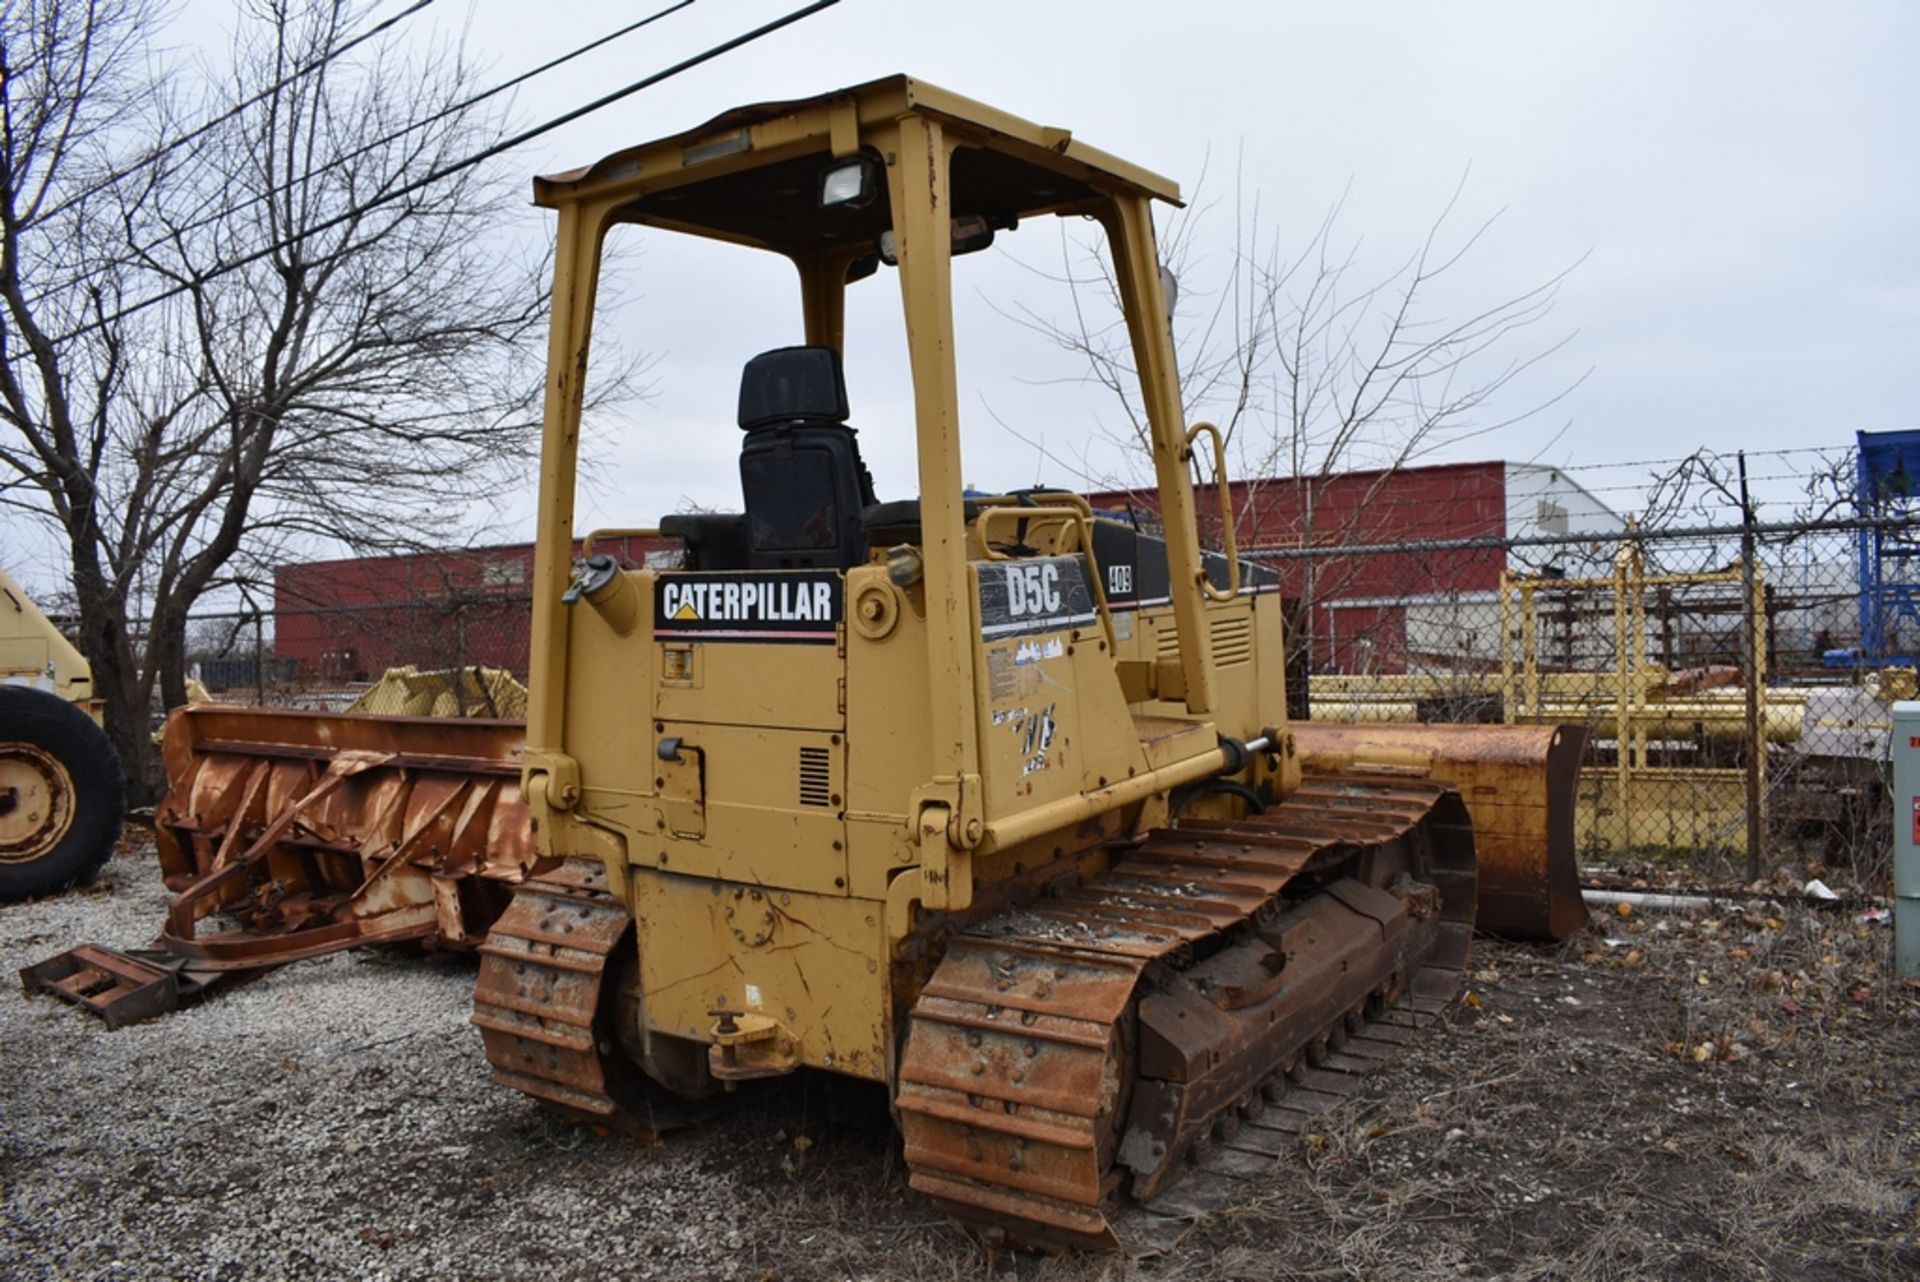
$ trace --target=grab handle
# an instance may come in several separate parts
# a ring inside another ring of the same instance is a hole
[[[1229,570],[1229,585],[1223,590],[1215,587],[1207,576],[1203,553],[1199,579],[1203,593],[1214,602],[1228,602],[1237,599],[1241,585],[1232,507],[1232,497],[1225,469],[1223,440],[1217,428],[1209,422],[1198,422],[1188,430],[1185,437],[1186,460],[1191,461],[1194,455],[1194,443],[1202,433],[1211,438],[1213,448],[1215,485],[1219,495],[1225,551]]]

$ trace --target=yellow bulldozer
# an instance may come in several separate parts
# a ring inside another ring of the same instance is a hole
[[[1287,721],[1278,576],[1224,549],[1202,549],[1192,475],[1197,454],[1222,467],[1219,433],[1185,422],[1153,225],[1154,203],[1179,201],[1175,184],[1073,138],[904,76],[805,100],[748,107],[534,186],[558,220],[522,791],[547,868],[521,887],[484,945],[475,1012],[497,1080],[568,1109],[605,1117],[809,1068],[891,1084],[912,1185],[964,1221],[1032,1243],[1110,1247],[1143,1241],[1204,1205],[1210,1184],[1288,1145],[1291,1106],[1338,1096],[1455,992],[1477,916],[1473,805],[1534,838],[1508,905],[1537,933],[1569,930],[1570,854],[1550,877],[1551,826],[1570,821],[1572,742],[1555,728],[1494,728],[1410,744],[1319,743],[1314,762]],[[679,569],[629,567],[606,555],[573,556],[576,459],[602,245],[627,223],[783,254],[797,267],[798,344],[753,356],[739,386],[741,510],[665,517],[656,531],[685,545]],[[1162,520],[1157,533],[1101,517],[1067,491],[966,495],[951,302],[954,262],[1022,222],[1086,217],[1104,228],[1149,423]],[[866,431],[913,434],[919,496],[882,502],[862,462],[842,366],[846,288],[887,268],[901,291],[913,389],[912,423],[865,423]]]
[[[1287,724],[1279,577],[1226,547],[1201,547],[1193,475],[1198,455],[1222,467],[1218,433],[1185,421],[1152,213],[1176,185],[1073,138],[904,76],[799,101],[752,106],[534,185],[558,221],[526,722],[444,722],[200,708],[175,714],[166,746],[173,791],[156,820],[177,902],[166,939],[194,965],[256,965],[377,935],[479,944],[475,1014],[496,1080],[573,1114],[658,1127],[686,1100],[806,1069],[889,1086],[914,1187],[967,1223],[1034,1245],[1142,1248],[1175,1231],[1433,1018],[1456,990],[1477,921],[1520,936],[1564,937],[1582,922],[1570,847],[1578,732],[1546,727],[1312,727]],[[741,508],[575,539],[576,460],[603,242],[628,224],[785,255],[797,267],[798,343],[747,359],[737,398]],[[1162,519],[1154,530],[1104,516],[1065,490],[970,496],[963,485],[951,295],[955,262],[1022,222],[1085,217],[1105,230],[1150,430]],[[913,421],[861,423],[915,441],[919,495],[883,502],[862,462],[842,365],[846,287],[891,272],[901,293],[913,389]],[[678,540],[678,566],[632,565],[595,548],[616,533]],[[202,938],[195,923],[224,911],[239,928]]]

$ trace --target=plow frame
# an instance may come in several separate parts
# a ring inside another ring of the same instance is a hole
[[[175,893],[161,943],[202,970],[250,969],[372,943],[419,940],[450,947],[473,947],[505,904],[505,894],[488,897],[460,884],[471,879],[518,885],[538,863],[526,809],[519,799],[520,722],[475,719],[403,718],[203,705],[179,710],[169,721],[164,749],[170,788],[154,823],[165,881]],[[197,924],[222,910],[238,919],[241,929],[201,936]]]
[[[174,895],[154,949],[128,951],[86,944],[21,971],[23,986],[81,1004],[115,1027],[164,1013],[215,983],[287,963],[374,944],[415,943],[435,948],[475,949],[507,905],[513,887],[552,865],[534,847],[530,816],[520,797],[521,722],[500,720],[386,717],[205,704],[179,709],[170,717],[162,746],[170,790],[154,816],[162,878]],[[204,929],[217,914],[234,923],[223,929]]]

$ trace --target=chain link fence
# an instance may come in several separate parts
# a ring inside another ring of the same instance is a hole
[[[1327,720],[1580,724],[1589,732],[1576,827],[1581,860],[1606,867],[1677,856],[1723,876],[1756,876],[1784,863],[1821,865],[1868,883],[1885,876],[1889,842],[1888,731],[1890,701],[1913,695],[1920,626],[1879,599],[1904,576],[1906,560],[1884,554],[1920,540],[1909,523],[1841,520],[1787,525],[1749,524],[1603,535],[1262,548],[1249,554],[1281,571],[1290,631],[1296,713]],[[210,696],[227,701],[398,714],[523,716],[531,604],[523,577],[475,574],[466,585],[429,589],[396,580],[392,599],[370,601],[365,575],[350,606],[309,591],[268,611],[199,616],[190,630],[191,671]]]
[[[1576,724],[1589,733],[1575,829],[1581,861],[1593,866],[1682,857],[1720,875],[1756,878],[1786,862],[1840,870],[1852,881],[1882,880],[1889,858],[1889,703],[1913,696],[1920,631],[1878,599],[1907,572],[1875,551],[1916,539],[1908,523],[1831,520],[1509,540],[1471,539],[1257,551],[1253,554],[1281,571],[1297,622],[1291,642],[1309,669],[1310,716],[1333,720]]]
[[[189,673],[207,696],[224,702],[396,715],[524,717],[532,599],[523,592],[488,595],[457,593],[392,602],[330,607],[303,601],[269,610],[197,615],[188,631]]]

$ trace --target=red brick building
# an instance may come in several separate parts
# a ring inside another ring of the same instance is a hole
[[[389,667],[411,664],[426,668],[480,665],[505,668],[525,679],[530,648],[530,603],[534,545],[516,544],[377,558],[350,558],[279,566],[275,574],[275,653],[281,661],[294,661],[298,679],[336,681],[372,679]],[[616,538],[595,545],[631,564],[642,564],[649,554],[678,547],[677,543],[658,539]]]
[[[1429,663],[1452,665],[1492,662],[1497,654],[1497,593],[1503,570],[1610,557],[1623,520],[1556,468],[1492,461],[1229,483],[1237,543],[1247,553],[1327,548],[1325,555],[1269,558],[1282,577],[1284,595],[1311,606],[1301,625],[1310,631],[1315,671],[1400,672]],[[1590,546],[1433,548],[1350,555],[1339,548],[1595,534]],[[1157,517],[1157,495],[1150,489],[1089,495],[1096,508],[1134,511],[1148,521]],[[1206,485],[1196,492],[1204,539],[1217,547],[1221,525],[1218,490]]]
[[[1304,621],[1317,671],[1398,672],[1427,663],[1452,666],[1490,661],[1497,652],[1497,592],[1502,571],[1560,562],[1573,574],[1609,560],[1623,521],[1558,469],[1497,461],[1236,482],[1230,486],[1240,548],[1253,553],[1318,547],[1327,553],[1309,558],[1274,558],[1287,597],[1312,604]],[[344,559],[283,566],[276,572],[276,648],[279,659],[296,661],[301,677],[328,680],[364,679],[403,663],[434,667],[480,664],[507,668],[524,678],[528,655],[533,545],[519,544],[393,557]],[[1446,548],[1351,555],[1336,549],[1360,546],[1592,534],[1587,542],[1544,548]],[[1089,494],[1096,509],[1133,512],[1148,524],[1157,520],[1157,495],[1147,489]],[[675,541],[631,538],[599,544],[631,565],[679,548]],[[1220,545],[1219,498],[1210,486],[1197,493],[1205,540]]]

